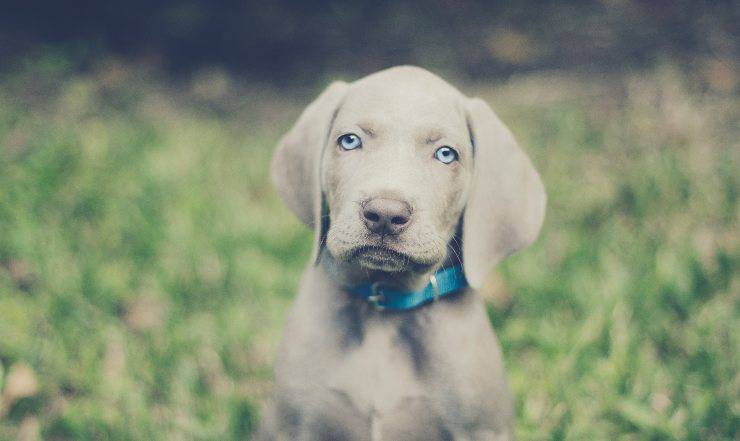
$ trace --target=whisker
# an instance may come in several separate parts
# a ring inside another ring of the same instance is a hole
[[[325,235],[321,237],[320,236],[319,247],[318,245],[319,250],[323,248],[325,246],[326,242],[326,235]]]
[[[462,261],[459,255],[454,249],[452,246],[448,245],[447,246],[447,247],[452,253],[456,261],[462,266]]]
[[[464,265],[461,257],[454,247],[452,247],[448,242],[447,246],[453,253],[457,259],[458,262],[463,269]],[[453,236],[452,239],[454,241],[458,248],[462,248],[459,242],[455,236]]]

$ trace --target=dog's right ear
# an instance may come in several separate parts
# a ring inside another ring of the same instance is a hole
[[[349,85],[344,82],[334,82],[325,90],[305,109],[291,129],[280,140],[272,160],[271,171],[273,181],[283,201],[288,207],[303,223],[312,228],[320,225],[321,211],[321,195],[319,171],[322,150],[326,144],[332,120]]]
[[[287,206],[301,221],[315,232],[313,258],[316,262],[320,252],[322,239],[326,233],[328,222],[324,222],[322,194],[320,179],[320,166],[323,149],[327,142],[333,119],[348,88],[348,84],[344,82],[334,82],[315,99],[303,112],[294,125],[280,140],[272,160],[271,169],[272,178],[280,196]]]

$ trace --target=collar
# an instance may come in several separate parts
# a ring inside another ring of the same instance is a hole
[[[378,310],[386,309],[400,311],[409,310],[448,295],[468,286],[462,267],[458,265],[439,270],[433,274],[425,287],[421,290],[409,292],[395,291],[382,286],[377,282],[365,284],[350,288],[349,291],[372,304]]]

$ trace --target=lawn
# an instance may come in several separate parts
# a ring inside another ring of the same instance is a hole
[[[313,90],[287,90],[239,79],[215,69],[173,80],[145,67],[108,61],[81,74],[60,59],[49,56],[0,78],[0,439],[247,439],[271,386],[271,365],[286,312],[311,247],[311,235],[281,204],[268,180],[267,165],[276,140],[327,81],[319,81]],[[550,198],[545,226],[537,243],[500,266],[485,285],[491,319],[504,349],[509,380],[516,399],[519,440],[608,440],[737,439],[740,426],[740,243],[738,197],[740,186],[740,102],[736,95],[719,93],[668,63],[648,71],[601,74],[554,72],[516,76],[504,81],[469,84],[462,90],[485,97],[507,122],[540,171]]]

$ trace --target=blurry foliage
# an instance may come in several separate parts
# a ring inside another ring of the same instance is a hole
[[[274,143],[316,91],[277,91],[238,80],[220,70],[208,70],[176,84],[156,80],[156,75],[110,61],[85,74],[74,73],[63,59],[48,57],[0,78],[0,439],[241,439],[253,430],[261,404],[270,391],[271,364],[283,320],[311,248],[311,235],[279,202],[268,181],[268,163]],[[486,97],[510,126],[541,171],[549,196],[549,209],[542,236],[535,245],[503,264],[482,293],[491,300],[490,315],[505,352],[508,374],[517,402],[517,431],[520,439],[612,440],[737,439],[740,422],[740,319],[738,203],[738,99],[708,90],[668,65],[648,72],[605,76],[546,74],[518,76],[502,84],[472,83],[464,91]]]
[[[105,54],[149,59],[177,71],[217,64],[263,79],[312,83],[316,77],[340,71],[350,75],[370,72],[393,64],[410,63],[437,69],[451,69],[475,78],[545,67],[584,67],[598,69],[650,65],[669,56],[688,62],[704,57],[734,60],[738,55],[738,27],[740,10],[733,0],[566,0],[488,1],[478,0],[410,2],[367,0],[308,2],[301,0],[251,1],[160,0],[100,1],[5,0],[0,6],[0,68],[12,65],[16,55],[52,48],[74,56],[83,66]]]

